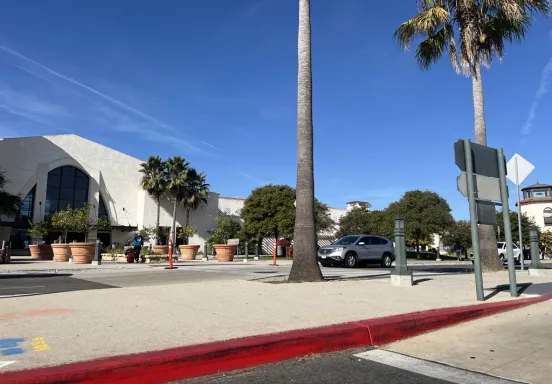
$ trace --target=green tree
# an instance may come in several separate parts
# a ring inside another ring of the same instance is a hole
[[[471,222],[464,220],[458,220],[443,234],[442,241],[443,245],[453,248],[457,245],[463,246],[465,250],[464,257],[467,257],[467,250],[472,247]]]
[[[312,89],[311,42],[310,0],[299,0],[298,62],[297,135],[297,173],[296,190],[297,188],[295,225],[294,232],[294,258],[289,277],[289,282],[307,282],[322,281],[323,277],[317,261],[317,242],[315,204],[313,145]]]
[[[388,209],[388,213],[393,217],[400,216],[406,218],[405,227],[406,237],[413,240],[416,246],[417,253],[419,259],[420,251],[420,244],[425,241],[429,241],[430,237],[434,234],[443,234],[453,225],[454,220],[451,214],[451,210],[446,200],[434,192],[415,190],[406,192],[400,200],[391,204]]]
[[[217,226],[213,230],[211,234],[212,235],[208,242],[210,245],[215,244],[226,244],[229,239],[239,238],[240,233],[241,229],[241,225],[230,216],[226,213],[221,213],[216,217]]]
[[[173,202],[173,220],[171,233],[173,242],[173,248],[175,247],[176,241],[176,218],[177,206],[183,202],[186,197],[186,187],[189,179],[188,172],[190,168],[190,164],[183,158],[179,156],[174,156],[176,157],[170,158],[166,161],[167,173],[167,188]]]
[[[87,203],[83,207],[72,209],[70,213],[72,217],[70,220],[71,225],[69,229],[74,231],[85,235],[85,243],[88,239],[88,232],[96,227],[91,222],[91,218],[90,211],[95,208]]]
[[[186,210],[186,222],[185,226],[189,227],[190,222],[189,217],[191,211],[195,211],[208,204],[208,195],[210,191],[210,185],[206,181],[206,175],[203,173],[197,173],[197,171],[193,168],[189,170],[185,190],[186,190],[183,202]],[[189,236],[183,237],[186,245],[188,242]]]
[[[64,209],[56,212],[51,216],[51,228],[59,230],[63,233],[64,242],[67,243],[67,239],[68,231],[74,227],[73,219],[74,221],[73,209],[69,206]]]
[[[532,15],[537,14],[548,15],[550,11],[550,0],[417,0],[418,14],[400,25],[394,35],[396,41],[407,50],[417,36],[423,39],[418,45],[415,55],[416,61],[422,69],[427,70],[443,56],[447,53],[457,74],[461,71],[472,79],[472,92],[474,108],[475,136],[477,144],[487,145],[487,139],[481,69],[481,64],[490,67],[493,57],[502,60],[506,43],[522,41],[525,37],[532,24]],[[480,225],[479,230],[483,270],[487,272],[494,271],[503,271],[503,266],[496,251],[496,235],[492,226]],[[458,30],[458,42],[455,34]]]
[[[4,215],[9,217],[13,217],[17,215],[22,201],[21,200],[20,196],[12,194],[4,190],[9,181],[6,177],[4,171],[0,168],[0,215]]]
[[[522,211],[522,237],[524,246],[529,247],[530,243],[529,236],[529,228],[536,228],[540,236],[541,231],[534,219],[529,217],[524,213]],[[510,211],[510,220],[511,224],[512,240],[515,242],[519,241],[518,218],[517,211]],[[499,225],[503,225],[503,211],[499,211],[497,215],[497,221]],[[504,232],[502,229],[502,239],[500,240],[504,241]],[[497,229],[495,226],[495,232]]]
[[[282,236],[287,237],[293,237],[296,210],[294,206],[296,195],[296,191],[292,187],[285,185],[267,185],[253,190],[251,194],[246,200],[241,212],[241,216],[244,221],[243,232],[244,236],[250,240],[255,240],[261,237],[265,237],[269,236],[274,237],[276,241]],[[326,233],[334,229],[335,223],[331,217],[328,206],[315,199],[315,220],[317,233]]]
[[[370,204],[365,204],[353,208],[340,218],[339,225],[338,237],[342,237],[347,235],[362,234],[369,234],[378,235],[390,238],[393,236],[393,219],[386,210],[370,210]]]
[[[167,192],[167,182],[166,163],[158,156],[150,156],[145,163],[141,163],[140,170],[142,177],[140,183],[141,188],[146,191],[151,198],[157,203],[156,229],[155,236],[156,244],[160,244],[159,232],[161,197]]]
[[[47,222],[41,222],[33,223],[33,222],[29,220],[29,228],[27,231],[28,235],[29,235],[34,239],[44,240],[43,239],[43,237],[49,233],[49,223]]]

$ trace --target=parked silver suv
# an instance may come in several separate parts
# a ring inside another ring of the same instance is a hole
[[[321,247],[318,252],[318,260],[322,266],[340,265],[344,264],[347,267],[352,268],[365,263],[374,262],[381,263],[382,267],[389,268],[395,259],[394,248],[393,243],[388,239],[380,236],[370,235],[351,235],[341,238],[330,245]]]

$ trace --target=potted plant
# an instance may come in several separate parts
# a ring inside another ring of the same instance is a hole
[[[200,247],[200,245],[195,245],[186,244],[182,245],[179,245],[179,249],[181,254],[181,260],[195,260]],[[186,226],[180,229],[178,233],[178,238],[184,239],[188,239],[196,234],[197,234],[197,228],[193,226]]]
[[[29,220],[30,227],[27,232],[31,236],[33,244],[29,245],[30,250],[32,259],[43,260],[52,260],[54,255],[52,248],[49,244],[42,243],[44,237],[49,231],[47,223],[43,222],[33,223]]]
[[[167,255],[169,248],[167,243],[167,239],[170,231],[168,227],[157,227],[153,228],[152,232],[157,240],[158,244],[152,246],[154,253],[160,255]]]
[[[212,236],[210,240],[215,250],[218,262],[226,262],[233,261],[237,249],[237,245],[233,244],[227,244],[228,239],[237,238],[240,232],[241,228],[240,224],[232,219],[231,215],[225,214],[221,215],[217,216],[216,220],[218,224],[216,228],[212,232]]]
[[[72,226],[73,215],[73,211],[69,206],[66,209],[56,212],[52,215],[51,222],[51,227],[62,232],[62,237],[61,235],[57,242],[51,245],[53,251],[54,261],[59,262],[68,262],[71,255],[69,246],[67,243],[67,234],[69,230]]]
[[[80,243],[76,242],[70,243],[69,246],[74,264],[87,264],[91,263],[94,256],[95,244],[87,241],[89,231],[95,227],[90,222],[90,212],[91,206],[86,203],[83,207],[72,210],[72,217],[70,229],[74,231],[85,235],[85,241]]]

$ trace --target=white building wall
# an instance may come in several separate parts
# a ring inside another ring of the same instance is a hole
[[[545,202],[531,202],[521,203],[521,212],[525,214],[529,217],[534,219],[535,223],[538,225],[541,230],[552,231],[552,226],[545,226],[544,221],[544,215],[543,213],[545,208],[552,208],[552,201],[547,201]]]

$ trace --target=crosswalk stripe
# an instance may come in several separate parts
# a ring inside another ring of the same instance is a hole
[[[376,349],[354,355],[355,357],[383,364],[418,374],[438,379],[460,384],[512,384],[517,382],[491,376],[461,369],[404,355],[383,350]]]

